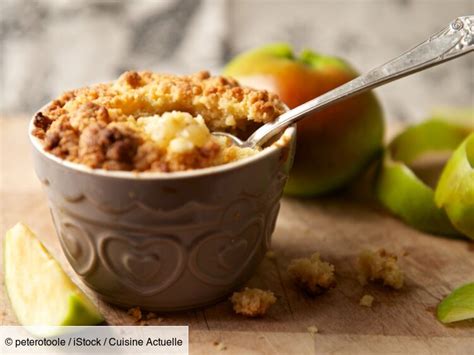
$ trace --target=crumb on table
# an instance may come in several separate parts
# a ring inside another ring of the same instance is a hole
[[[307,329],[308,332],[313,335],[319,332],[319,329],[315,326],[309,326]]]
[[[218,341],[214,341],[213,344],[216,348],[218,351],[222,351],[227,349],[226,345],[222,342]]]
[[[153,319],[157,319],[157,317],[156,313],[152,312],[148,312],[146,315],[146,319],[149,320]]]
[[[272,292],[267,290],[267,291],[256,288],[246,288],[239,292],[234,292],[230,299],[233,305],[235,313],[250,317],[254,317],[263,316],[271,306],[276,302],[276,298]]]
[[[319,253],[313,253],[310,258],[301,258],[292,260],[288,268],[288,272],[293,281],[302,289],[310,295],[317,295],[335,286],[336,282],[334,273],[335,269],[333,265],[325,261],[321,260]]]
[[[127,311],[127,314],[133,317],[136,324],[141,325],[147,325],[157,323],[161,323],[164,319],[165,318],[159,317],[156,313],[149,311],[151,312],[142,311],[140,307],[136,306],[131,308]],[[152,321],[151,323],[148,321]]]
[[[145,317],[147,321],[156,321],[156,323],[161,323],[164,319],[163,317],[159,317],[156,313],[152,312],[148,312]]]
[[[130,308],[127,312],[127,314],[133,317],[136,322],[140,321],[141,320],[143,315],[142,316],[142,312],[140,308],[141,307],[136,306],[137,307]]]
[[[359,304],[362,306],[369,307],[369,308],[372,307],[373,301],[374,301],[374,297],[368,294],[364,294],[360,300]]]
[[[404,275],[398,263],[398,259],[396,255],[389,253],[384,249],[381,249],[376,252],[368,250],[364,250],[359,256],[358,264],[359,274],[359,280],[362,285],[366,285],[368,281],[381,281],[384,285],[389,286],[395,289],[400,289],[404,283]]]

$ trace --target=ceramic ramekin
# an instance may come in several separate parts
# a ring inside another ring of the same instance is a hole
[[[252,274],[269,247],[279,209],[279,202],[294,154],[295,127],[288,128],[277,142],[253,157],[221,166],[185,172],[165,173],[139,173],[98,170],[62,160],[44,151],[40,141],[32,135],[33,119],[29,128],[29,136],[32,144],[35,170],[47,193],[52,216],[63,251],[75,271],[85,283],[107,301],[124,307],[139,306],[148,310],[171,311],[198,307],[218,301],[243,284]]]

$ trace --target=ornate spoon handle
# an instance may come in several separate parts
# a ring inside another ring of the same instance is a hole
[[[283,114],[274,121],[259,128],[244,144],[248,146],[262,145],[269,139],[288,126],[295,123],[310,114],[322,109],[326,106],[400,78],[450,60],[474,50],[474,16],[463,16],[452,21],[448,27],[432,36],[427,40],[396,58],[379,67],[378,67],[359,77],[293,109]]]

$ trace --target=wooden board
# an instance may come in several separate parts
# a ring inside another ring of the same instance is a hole
[[[440,299],[454,288],[474,279],[474,245],[464,240],[451,240],[421,233],[412,229],[375,207],[345,196],[312,200],[284,199],[273,240],[273,249],[277,255],[276,260],[267,259],[263,261],[249,285],[273,290],[279,299],[266,317],[259,319],[247,319],[234,315],[228,301],[203,309],[179,313],[161,314],[162,320],[151,320],[148,324],[190,325],[190,353],[205,354],[221,351],[226,354],[262,354],[369,353],[472,354],[474,347],[474,322],[464,322],[451,326],[444,326],[435,319],[434,309]],[[50,218],[46,199],[34,174],[26,134],[27,121],[23,119],[1,119],[0,124],[0,233],[2,237],[7,229],[20,220],[32,227],[73,278],[98,303],[109,324],[134,324],[134,319],[122,310],[99,301],[75,276],[60,250]],[[400,254],[408,253],[400,260],[406,275],[406,285],[401,291],[391,291],[379,286],[361,287],[356,280],[355,262],[358,252],[365,248],[377,249],[382,247]],[[323,257],[335,265],[338,283],[337,287],[326,294],[313,299],[303,295],[290,283],[285,270],[291,258],[306,256],[313,251],[319,251]],[[3,289],[0,295],[0,324],[4,325],[16,323]],[[359,306],[360,296],[369,292],[376,298],[372,309]],[[307,331],[307,327],[315,325],[321,331],[313,336]],[[226,349],[220,351],[213,342],[221,342]]]

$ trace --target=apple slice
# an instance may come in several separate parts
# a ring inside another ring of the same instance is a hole
[[[49,335],[54,326],[81,325],[94,325],[105,321],[96,307],[90,300],[72,281],[63,270],[60,265],[50,254],[29,228],[21,223],[17,223],[14,227],[7,231],[4,242],[4,265],[5,285],[11,304],[20,324],[27,326],[39,335]],[[42,328],[36,326],[52,326]]]
[[[435,201],[438,206],[444,208],[453,225],[464,234],[474,240],[474,133],[471,133],[467,139],[462,143],[454,153],[446,165],[438,182],[435,194]]]
[[[449,323],[469,319],[474,319],[474,283],[470,283],[456,289],[439,304],[437,308],[437,319],[443,323]]]
[[[463,189],[467,190],[473,183],[468,181],[472,178],[467,168],[462,180],[456,181],[459,188],[447,198],[438,198],[438,204],[435,203],[435,191],[418,177],[408,165],[427,152],[454,151],[472,131],[472,123],[463,121],[464,116],[454,117],[435,117],[419,124],[409,127],[393,139],[386,151],[380,167],[375,189],[375,193],[378,199],[386,208],[412,226],[425,232],[450,236],[459,236],[460,232],[466,234],[465,230],[458,228],[458,224],[452,219],[451,215],[461,215],[460,211],[447,214],[446,205],[462,195]],[[461,177],[459,173],[451,173],[443,185],[450,185],[442,191],[451,191],[453,182]],[[468,200],[472,194],[472,190],[470,196],[468,192],[462,198]],[[452,172],[458,164],[451,162]],[[468,209],[464,209],[462,214],[468,216]],[[462,160],[462,168],[466,165]],[[458,205],[452,204],[455,208]]]

